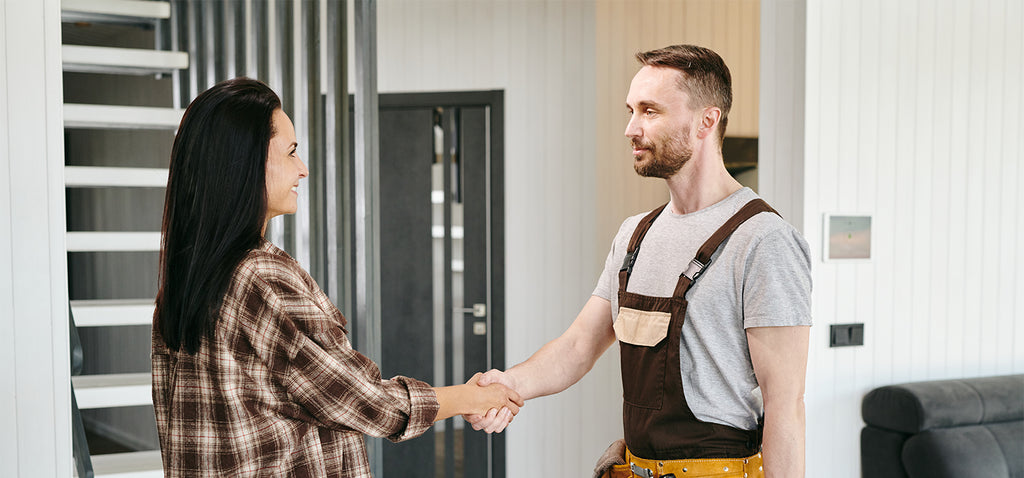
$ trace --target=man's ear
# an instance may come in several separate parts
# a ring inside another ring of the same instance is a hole
[[[700,122],[697,131],[697,137],[700,139],[706,139],[710,134],[714,133],[721,117],[722,112],[720,108],[716,107],[706,107],[701,113]]]

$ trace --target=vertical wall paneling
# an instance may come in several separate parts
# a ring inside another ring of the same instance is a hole
[[[60,6],[57,0],[38,2],[0,1],[0,131],[0,212],[3,218],[0,234],[0,331],[4,369],[0,374],[4,390],[0,396],[0,473],[12,476],[67,476],[71,475],[70,394],[66,266],[64,236],[63,152],[60,41]]]
[[[891,207],[879,207],[880,204],[892,204],[897,184],[895,172],[896,162],[895,148],[899,140],[895,130],[895,119],[887,121],[876,121],[865,130],[864,136],[874,136],[876,148],[872,150],[866,148],[865,153],[874,156],[874,192],[872,212],[872,220],[874,240],[872,251],[873,260],[879,263],[892,263],[894,259],[893,241],[886,234],[894,230],[894,218]],[[891,381],[894,347],[903,346],[894,340],[893,321],[873,320],[866,330],[865,348],[872,347],[873,366],[871,373],[875,380]],[[895,50],[879,38],[871,48],[863,48],[865,58],[874,59],[874,69],[865,69],[861,76],[863,82],[876,84],[877,108],[890,108],[897,102],[898,94],[892,74],[880,77],[874,73],[880,65],[893,63],[896,57]],[[876,270],[872,276],[874,284],[874,310],[865,310],[866,320],[893,315],[894,299],[904,297],[901,283],[899,290],[891,274],[881,273]],[[865,19],[869,22],[877,22],[879,26],[876,33],[893,31],[898,25],[898,19],[893,12],[894,8],[887,2],[879,1],[865,5]]]
[[[14,288],[15,276],[13,266],[14,255],[13,244],[13,226],[9,220],[0,221],[0,360],[14,366],[0,368],[0,383],[9,384],[16,384],[18,370],[15,352]],[[7,77],[10,69],[7,60],[8,41],[6,35],[0,33],[0,91],[5,93],[0,95],[0,148],[3,153],[0,157],[0,180],[4,193],[0,193],[0,217],[7,218],[12,217],[14,200],[10,192],[13,181],[7,153],[10,148],[8,90]],[[0,423],[4,424],[0,437],[0,474],[7,476],[18,476],[19,437],[17,432],[19,424],[17,409],[17,396],[15,387],[5,385],[0,392]],[[8,20],[5,9],[0,7],[0,23],[6,27]]]
[[[968,251],[967,244],[968,231],[965,225],[968,217],[966,180],[968,169],[972,167],[968,158],[968,149],[964,133],[967,124],[953,113],[966,110],[969,103],[969,78],[964,74],[951,74],[948,101],[943,104],[938,113],[950,117],[948,139],[942,142],[949,152],[949,174],[951,181],[947,194],[949,199],[948,222],[959,227],[951,227],[949,231],[949,274],[953,277],[966,277],[968,261],[963,260]],[[947,334],[944,346],[948,368],[947,373],[951,376],[961,376],[965,375],[965,334],[971,322],[964,320],[974,305],[969,306],[964,293],[957,284],[948,284],[948,311],[950,319],[947,324]],[[950,29],[952,38],[964,38],[970,25],[969,3],[952,1],[952,22]],[[949,58],[957,58],[959,62],[951,62],[946,68],[949,73],[960,70],[969,56],[969,42],[955,41],[950,47]]]
[[[11,221],[0,221],[0,361],[16,366],[0,368],[0,383],[9,384],[16,383],[17,373],[14,344],[15,338],[14,304],[13,233]],[[0,392],[0,423],[4,424],[4,432],[0,433],[0,474],[15,477],[18,473],[17,397],[15,387],[5,386]],[[5,153],[0,164],[0,182],[5,192],[10,190],[12,179],[6,153],[9,149],[8,110],[7,94],[0,94],[0,150]],[[9,92],[7,84],[8,67],[7,62],[8,43],[5,35],[0,35],[0,91]],[[10,193],[0,194],[0,217],[8,218],[12,216],[13,199]],[[0,8],[0,24],[4,24],[6,31],[7,18],[5,8]]]
[[[1001,309],[998,314],[1005,314],[1004,320],[1012,327],[1013,333],[1007,333],[1011,340],[1012,359],[1005,364],[1012,370],[1024,370],[1024,325],[1015,319],[1014,313],[1024,307],[1024,281],[1014,279],[1024,263],[1024,254],[1019,249],[1019,245],[1024,242],[1024,220],[1020,220],[1021,211],[1007,207],[1004,211],[1002,241],[1000,256],[1005,264],[1001,278]],[[1008,48],[1005,52],[1004,62],[1008,71],[1004,86],[1005,102],[1010,105],[1024,105],[1024,94],[1015,86],[1024,83],[1024,47],[1016,51]],[[1024,136],[1018,133],[1024,129],[1024,108],[1005,108],[1002,117],[1002,138],[1017,138],[1017,142],[1009,141],[1004,142],[1009,157],[1021,158],[1024,154]],[[1024,168],[1020,161],[1005,163],[1001,188],[1003,195],[1000,204],[1022,204],[1024,200]],[[1008,43],[1024,44],[1024,30],[1019,27],[1024,24],[1024,6],[1019,2],[1008,2],[1005,20]]]
[[[951,189],[949,139],[954,137],[952,117],[944,111],[951,94],[952,76],[949,70],[951,63],[942,59],[952,47],[952,37],[944,33],[952,30],[954,19],[949,15],[932,15],[924,15],[930,22],[929,28],[923,28],[923,43],[934,43],[934,48],[927,57],[932,78],[931,97],[925,101],[929,106],[928,116],[934,118],[930,134],[930,151],[922,151],[922,156],[930,167],[920,168],[919,175],[923,177],[926,173],[930,176],[931,192],[926,200],[924,214],[928,219],[930,227],[934,232],[930,234],[934,239],[926,257],[930,270],[920,272],[930,278],[927,285],[929,292],[943,298],[943,301],[929,301],[929,324],[927,336],[929,344],[929,377],[944,378],[949,377],[945,335],[950,325],[951,318],[947,298],[955,290],[948,287],[950,247],[951,223],[945,220],[950,210],[949,192]],[[936,2],[935,12],[951,12],[953,4],[949,1]]]
[[[1016,205],[1020,200],[1020,113],[1024,105],[1019,88],[1024,57],[1019,2],[1002,0],[919,2],[911,0],[855,2],[837,0],[807,3],[805,141],[804,229],[815,258],[813,308],[815,316],[808,379],[808,476],[859,476],[859,455],[860,401],[869,389],[891,383],[1012,373],[1024,371],[1024,335],[1020,330],[1017,306],[1024,287],[1017,273],[1024,265],[1018,250],[1023,217]],[[828,212],[868,213],[873,216],[872,260],[866,262],[821,261],[822,215]],[[864,347],[828,349],[826,325],[839,322],[865,322],[867,339]]]

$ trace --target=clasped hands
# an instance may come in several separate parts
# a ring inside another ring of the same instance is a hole
[[[471,414],[463,415],[464,419],[476,430],[482,430],[489,434],[502,432],[511,422],[518,411],[518,407],[513,410],[507,406],[500,408],[491,408],[485,415]],[[477,372],[467,383],[482,386],[497,384],[503,385],[514,392],[518,392],[514,378],[509,374],[495,369],[483,373]],[[521,401],[517,406],[524,406]]]

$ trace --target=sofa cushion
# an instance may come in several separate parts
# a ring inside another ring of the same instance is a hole
[[[1007,376],[923,382],[880,387],[868,393],[862,403],[862,418],[869,425],[906,433],[913,433],[936,428],[1018,420],[1024,420],[1024,375]]]
[[[1007,422],[1003,423],[928,430],[908,438],[903,448],[902,459],[905,470],[910,478],[952,478],[975,477],[998,478],[1019,478],[1024,476],[1024,458],[1019,451],[1024,443],[1024,422]]]

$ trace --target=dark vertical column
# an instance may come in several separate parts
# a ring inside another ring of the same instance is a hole
[[[348,152],[350,148],[349,100],[347,85],[347,40],[346,27],[347,23],[345,3],[332,0],[326,0],[327,11],[326,16],[326,43],[323,47],[326,54],[326,62],[323,66],[328,73],[325,87],[324,116],[325,198],[325,219],[327,283],[322,285],[333,302],[347,315],[352,312],[352,270],[350,256],[345,256],[345,251],[352,251],[352,238],[351,190],[348,186],[352,175]]]
[[[204,65],[204,76],[200,80],[198,93],[209,88],[224,78],[224,62],[222,58],[223,46],[221,39],[218,33],[221,23],[222,13],[221,2],[202,2],[200,13],[202,20],[200,33],[201,37],[202,58]]]
[[[453,316],[454,312],[452,265],[453,256],[452,231],[452,203],[455,197],[453,178],[453,161],[457,151],[455,147],[458,136],[457,122],[458,108],[448,108],[442,114],[442,124],[444,129],[443,174],[444,208],[443,218],[444,240],[443,250],[444,292],[443,296],[444,330],[444,360],[446,385],[458,383],[454,373],[453,326]],[[445,478],[453,478],[455,466],[455,437],[454,419],[450,418],[445,421]]]
[[[488,258],[490,283],[488,319],[489,363],[487,368],[505,369],[505,308],[504,201],[504,100],[502,91],[493,91],[487,103],[488,154],[487,167],[488,200],[489,250]],[[506,443],[504,434],[490,437],[492,454],[490,476],[494,478],[504,478],[506,467]]]
[[[428,107],[414,110],[383,110],[380,114],[380,199],[381,215],[380,230],[381,328],[382,356],[379,363],[384,377],[403,375],[433,382],[433,275],[431,220],[431,170],[433,146],[432,112]],[[432,476],[434,464],[434,433],[428,432],[417,439],[397,444],[383,443],[383,477]]]
[[[476,317],[471,310],[475,304],[484,304],[489,310],[488,297],[488,238],[487,163],[488,159],[486,113],[485,107],[465,107],[461,109],[460,128],[460,154],[458,164],[461,171],[460,178],[463,203],[463,217],[464,231],[463,248],[464,270],[464,312],[455,326],[463,329],[464,344],[465,376],[460,379],[464,383],[476,372],[488,370],[488,335],[490,331],[486,317]],[[464,467],[467,478],[488,469],[488,435],[474,431],[468,425],[463,432],[464,448]],[[483,324],[485,333],[479,336],[474,326],[478,323]]]
[[[379,141],[376,45],[376,0],[354,0],[354,8],[356,72],[355,78],[353,179],[355,216],[354,244],[356,271],[354,283],[356,288],[354,316],[359,327],[358,344],[362,353],[379,363],[381,356],[380,311],[380,280],[379,271],[380,259],[379,236],[381,211],[379,207]],[[380,439],[368,439],[367,445],[371,469],[375,474],[380,474],[382,468]]]
[[[312,1],[302,2],[302,16],[305,63],[304,74],[307,87],[303,100],[307,106],[307,160],[310,169],[309,186],[309,216],[308,214],[310,272],[320,286],[326,290],[328,283],[326,255],[327,251],[326,224],[328,219],[326,213],[326,191],[328,178],[325,165],[326,161],[324,142],[324,97],[322,93],[320,60],[321,56],[320,3]]]

